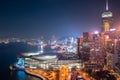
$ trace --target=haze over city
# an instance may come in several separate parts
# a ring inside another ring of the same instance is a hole
[[[5,80],[120,80],[120,0],[8,0],[4,1],[0,1],[0,79]]]
[[[37,38],[43,36],[47,36],[45,37],[51,36],[53,35],[62,37],[63,36],[72,36],[77,37],[82,35],[82,32],[89,31],[100,30],[102,26],[101,14],[104,10],[105,12],[105,0],[11,0],[0,1],[0,37],[24,37],[22,38],[28,37],[32,37]],[[120,25],[120,15],[119,17],[120,11],[120,0],[109,0],[109,10],[113,12],[114,18],[114,25],[116,26]]]

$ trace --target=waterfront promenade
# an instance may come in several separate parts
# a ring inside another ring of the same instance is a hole
[[[41,71],[39,70],[35,70],[28,68],[26,69],[25,70],[26,73],[31,75],[36,76],[43,79],[44,80],[49,80],[47,79],[41,75]]]
[[[25,72],[34,76],[39,77],[39,78],[42,78],[43,80],[70,80],[71,76],[70,77],[69,76],[65,76],[67,74],[67,72],[65,74],[63,70],[62,73],[61,73],[61,71],[58,70],[42,70],[42,69],[31,69],[31,68],[27,68],[25,70]],[[96,80],[90,76],[86,72],[84,72],[79,69],[78,69],[76,71],[74,71],[74,73],[76,72],[78,74],[78,76],[80,76],[83,77],[84,80]],[[117,78],[116,80],[120,80],[120,77],[115,76]],[[74,74],[70,71],[70,72],[68,72],[71,75],[71,74]],[[111,74],[114,74],[115,75],[116,74],[111,72]],[[65,78],[65,77],[69,77],[69,78]],[[63,77],[60,77],[63,76]],[[61,73],[61,74],[60,73]],[[61,74],[62,74],[62,75]],[[60,76],[61,75],[61,76]]]
[[[30,68],[25,69],[25,71],[26,73],[42,78],[43,80],[70,80],[71,76],[66,76],[66,74],[68,74],[71,75],[72,72],[68,72],[68,73],[66,72],[65,74],[64,71],[59,71],[59,70],[48,70],[48,71],[47,70],[42,70],[42,69],[30,69]],[[93,78],[90,77],[90,76],[88,76],[88,74],[85,73],[85,72],[82,72],[83,71],[77,70],[77,73],[79,73],[79,76],[82,76],[84,80],[85,79],[85,80],[94,80]],[[63,72],[61,73],[61,72]],[[62,74],[62,75],[61,75]]]
[[[32,75],[42,78],[44,80],[56,80],[57,76],[56,77],[57,72],[55,71],[47,71],[40,69],[32,69],[29,68],[25,69],[25,72]]]

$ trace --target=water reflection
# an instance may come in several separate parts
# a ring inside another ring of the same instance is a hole
[[[17,71],[17,80],[25,80],[26,76],[25,72],[23,71]]]

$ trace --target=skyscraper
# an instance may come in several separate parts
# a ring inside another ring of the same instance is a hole
[[[109,10],[108,1],[109,0],[106,0],[106,10],[102,13],[101,18],[102,16],[103,26],[102,32],[106,32],[109,31],[112,26],[112,22],[113,16],[112,12]]]

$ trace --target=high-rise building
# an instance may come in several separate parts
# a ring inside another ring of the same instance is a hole
[[[83,41],[85,42],[89,42],[91,37],[91,32],[83,32]]]
[[[109,10],[108,4],[108,0],[106,0],[106,10],[102,13],[101,18],[102,16],[103,26],[102,32],[106,32],[109,31],[112,26],[112,22],[113,16],[112,12]]]

